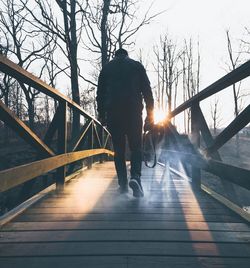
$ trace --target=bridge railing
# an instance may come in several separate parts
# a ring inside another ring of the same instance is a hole
[[[110,148],[110,134],[101,124],[79,106],[66,96],[59,92],[28,72],[1,55],[0,58],[0,71],[14,78],[18,81],[26,84],[40,91],[58,101],[58,108],[44,138],[40,138],[25,124],[0,101],[0,119],[13,130],[37,151],[37,161],[6,170],[0,171],[0,192],[3,192],[14,187],[52,170],[57,170],[56,179],[57,188],[60,189],[63,185],[65,180],[66,166],[84,158],[89,158],[88,166],[91,166],[91,156],[97,155],[108,154],[112,155]],[[211,134],[207,123],[200,107],[200,102],[249,76],[250,74],[250,60],[203,90],[193,97],[175,109],[168,117],[172,118],[188,109],[191,109],[191,123],[192,139],[193,145],[197,148],[196,153],[188,153],[182,147],[179,133],[169,124],[171,131],[179,146],[174,149],[171,153],[188,162],[192,167],[192,173],[191,175],[194,185],[201,187],[201,170],[207,171],[218,176],[223,180],[231,182],[244,188],[250,190],[250,170],[224,163],[222,160],[218,150],[243,128],[250,122],[250,104],[215,138]],[[67,146],[67,108],[75,110],[85,119],[85,123],[81,128],[79,135],[71,138],[70,146]],[[57,131],[57,148],[53,150],[51,144]],[[201,136],[205,144],[205,148],[201,148]],[[84,150],[81,149],[84,143]]]
[[[241,130],[250,123],[250,104],[235,118],[232,121],[218,136],[213,137],[200,107],[200,102],[206,99],[232,85],[242,80],[250,75],[250,61],[248,61],[229,73],[188,100],[171,112],[168,119],[171,119],[188,109],[191,111],[191,136],[192,144],[190,143],[195,149],[193,152],[188,152],[182,145],[181,136],[169,122],[169,129],[173,136],[177,145],[170,153],[176,156],[185,163],[189,163],[192,168],[191,175],[193,184],[200,189],[201,186],[201,170],[204,170],[217,176],[224,181],[231,182],[244,188],[250,191],[250,170],[224,163],[218,150]],[[201,145],[201,137],[203,141],[202,148]]]
[[[5,74],[14,78],[19,82],[23,83],[49,96],[57,101],[58,105],[57,109],[44,137],[42,139],[34,132],[22,121],[0,100],[0,119],[4,124],[10,128],[36,150],[36,161],[23,165],[0,171],[0,193],[8,190],[12,188],[53,170],[57,170],[55,176],[57,189],[63,188],[67,168],[69,173],[73,171],[73,165],[77,161],[88,158],[88,167],[91,167],[94,156],[96,161],[102,161],[104,154],[109,155],[113,155],[110,133],[94,118],[69,98],[47,84],[5,57],[0,54],[0,71]],[[69,142],[67,139],[67,131],[68,127],[67,112],[69,108],[80,114],[84,119],[84,123],[80,128],[78,135],[73,136]],[[56,132],[57,138],[55,143]]]

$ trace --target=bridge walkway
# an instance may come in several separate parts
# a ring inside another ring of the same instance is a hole
[[[143,199],[132,198],[132,193],[121,195],[117,193],[117,185],[114,167],[112,162],[105,163],[93,165],[92,169],[82,171],[80,175],[66,183],[64,192],[60,193],[52,192],[7,224],[2,227],[0,234],[0,266],[6,268],[27,267],[31,268],[50,267],[87,267],[128,268],[199,267],[249,267],[250,259],[250,227],[245,221],[202,191],[194,191],[189,182],[175,175],[165,168],[158,165],[154,170],[144,167],[142,177],[145,194]]]

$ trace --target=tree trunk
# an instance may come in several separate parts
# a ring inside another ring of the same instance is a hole
[[[27,98],[28,110],[29,122],[29,126],[33,131],[34,129],[34,119],[35,115],[34,108],[34,100],[30,98],[28,100]]]
[[[69,46],[70,55],[70,59],[71,65],[70,64],[71,76],[71,80],[72,98],[75,103],[80,104],[79,88],[78,75],[77,51],[77,38],[76,33],[77,35],[76,24],[76,19],[75,15],[76,15],[75,11],[76,7],[76,3],[75,1],[71,1],[71,17],[70,24],[71,42]],[[80,127],[80,115],[78,111],[73,110],[73,115],[72,132],[72,136],[74,137],[79,133]]]
[[[25,84],[21,83],[19,83],[25,95],[26,101],[27,101],[28,109],[29,125],[30,127],[33,131],[34,125],[34,119],[35,115],[34,110],[34,95],[33,97],[31,96],[29,91],[26,87]]]
[[[71,86],[72,98],[75,103],[80,104],[79,88],[78,75],[77,50],[78,46],[77,42],[76,17],[76,0],[72,0],[70,3],[70,12],[67,8],[67,1],[61,2],[58,1],[58,5],[61,7],[63,14],[66,43],[66,47],[68,52],[68,59],[70,63]],[[72,134],[73,138],[79,133],[80,125],[80,115],[77,111],[73,110]]]
[[[4,126],[4,143],[7,144],[9,140],[9,129],[6,125],[5,123]],[[7,88],[4,96],[4,102],[7,107],[9,107],[9,91]]]
[[[236,91],[236,86],[237,85],[233,84],[233,91],[234,101],[235,109],[234,114],[235,112],[235,117],[237,117],[239,113],[238,106],[238,99]],[[240,148],[239,135],[237,132],[236,137],[235,143],[236,149],[235,147],[236,151],[236,156],[239,157],[240,153]]]
[[[168,114],[170,114],[172,109],[172,98],[171,94],[168,98]],[[171,90],[172,90],[172,89],[171,88]]]
[[[109,11],[110,3],[111,0],[104,0],[103,3],[102,15],[101,26],[101,62],[102,68],[107,64],[108,60],[108,52],[107,31],[107,23]]]

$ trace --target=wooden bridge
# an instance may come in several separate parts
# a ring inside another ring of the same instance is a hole
[[[199,106],[199,102],[250,75],[250,61],[216,82],[173,111],[171,117],[175,116],[187,109],[191,109],[192,140],[186,148],[179,134],[169,122],[164,130],[173,142],[166,152],[168,157],[164,165],[160,163],[153,169],[143,167],[142,180],[145,191],[145,197],[141,199],[133,198],[131,193],[121,195],[117,193],[117,181],[113,164],[106,155],[113,156],[109,132],[97,121],[71,100],[4,57],[0,55],[0,71],[13,77],[19,81],[29,85],[57,100],[59,104],[57,111],[45,136],[41,139],[6,107],[4,103],[0,102],[0,119],[13,130],[37,151],[37,161],[6,170],[0,171],[0,191],[4,192],[42,175],[55,170],[56,186],[52,186],[30,199],[16,209],[1,218],[0,247],[0,267],[59,267],[155,267],[249,267],[250,259],[250,237],[249,214],[232,202],[201,183],[202,170],[216,175],[226,182],[230,182],[250,190],[250,170],[226,164],[221,159],[218,149],[250,122],[250,105],[214,139],[209,131],[206,121]],[[67,141],[67,108],[77,110],[85,119],[78,136]],[[86,158],[85,167],[73,173],[75,163]],[[203,154],[198,152],[201,136],[205,144],[202,148]],[[57,131],[57,147],[50,146]],[[175,166],[169,165],[169,159],[174,159]],[[181,164],[182,170],[177,170],[176,162]],[[183,169],[189,170],[188,174],[183,173]]]

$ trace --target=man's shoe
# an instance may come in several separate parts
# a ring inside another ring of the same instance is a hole
[[[118,190],[120,194],[123,194],[128,193],[128,185],[124,185],[126,186],[119,186]]]
[[[132,177],[129,183],[130,188],[133,190],[133,196],[136,197],[143,197],[144,195],[143,189],[139,181],[133,178]]]

